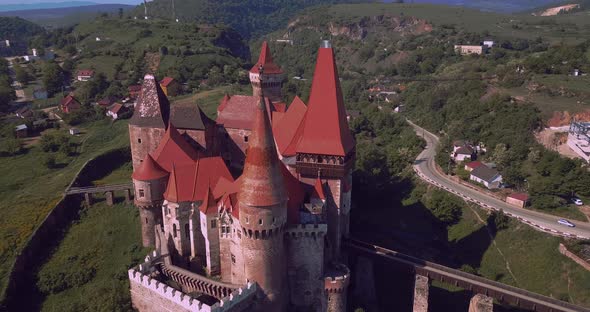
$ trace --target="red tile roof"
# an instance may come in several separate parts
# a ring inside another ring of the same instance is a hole
[[[60,103],[63,106],[69,106],[73,104],[81,105],[80,104],[71,94],[61,100]]]
[[[293,100],[287,111],[281,119],[273,127],[273,131],[275,135],[275,139],[280,153],[284,156],[293,156],[296,152],[296,147],[302,131],[302,124],[307,108],[301,99],[296,96]]]
[[[128,87],[128,91],[131,92],[140,92],[142,87],[141,85],[131,85],[129,86]]]
[[[149,153],[147,156],[137,169],[132,174],[133,179],[142,181],[155,180],[168,176],[169,173],[159,166],[154,160]]]
[[[528,201],[529,197],[528,194],[522,193],[514,193],[507,196],[524,202]]]
[[[255,96],[238,95],[234,95],[230,97],[228,96],[223,98],[218,109],[218,115],[216,120],[217,124],[223,125],[226,128],[251,130],[255,117],[256,108],[258,105],[259,97]],[[270,102],[268,98],[265,98],[265,104],[270,117],[272,117],[271,114],[281,108],[281,106]]]
[[[77,72],[77,76],[90,76],[90,77],[94,75],[94,71],[92,70],[86,69],[82,69],[84,70],[80,70]]]
[[[255,117],[246,156],[243,173],[240,178],[241,182],[238,198],[240,205],[244,204],[252,207],[271,206],[284,202],[288,199],[280,166],[281,162],[278,157],[272,131],[269,117],[262,98],[261,98],[255,110]]]
[[[286,189],[288,194],[287,211],[287,220],[289,224],[299,224],[299,210],[305,199],[305,191],[301,182],[297,178],[293,176],[284,163],[280,162],[281,172],[283,176],[285,184]]]
[[[482,162],[478,161],[473,161],[466,164],[466,166],[468,166],[470,168],[474,169],[483,165],[485,165]]]
[[[154,158],[162,168],[169,172],[172,170],[172,166],[173,162],[177,166],[186,164],[190,164],[197,160],[199,156],[197,151],[185,140],[174,126],[170,124],[160,143],[157,148],[153,153]]]
[[[109,110],[110,111],[113,113],[117,114],[123,107],[123,105],[119,103],[115,103]]]
[[[312,197],[317,198],[324,200],[326,199],[326,196],[324,190],[324,185],[319,177],[316,180],[312,193]]]
[[[174,78],[170,77],[165,77],[160,81],[160,85],[166,87],[171,84],[174,80],[175,82]]]
[[[262,65],[264,68],[264,74],[282,74],[283,72],[281,68],[277,65],[273,63],[273,59],[270,50],[266,41],[264,41],[261,50],[258,61],[252,68],[249,73],[259,73],[259,67]]]
[[[173,164],[172,169],[173,173],[170,174],[167,189],[164,195],[165,199],[172,202],[201,201],[205,199],[209,188],[211,188],[213,198],[219,188],[218,185],[220,182],[225,184],[229,181],[233,182],[233,178],[226,165],[221,157],[207,157],[191,163],[181,165]]]
[[[311,90],[301,139],[297,145],[297,153],[303,153],[342,156],[346,155],[353,149],[355,142],[349,129],[333,50],[332,48],[319,48],[316,66],[313,78]]]
[[[213,214],[217,213],[217,208],[216,201],[213,195],[213,191],[211,190],[210,185],[208,185],[206,194],[201,205],[199,206],[199,210],[206,215]]]

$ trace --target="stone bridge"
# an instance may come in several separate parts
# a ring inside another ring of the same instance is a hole
[[[126,183],[124,184],[115,184],[98,186],[78,187],[71,187],[66,190],[65,193],[67,195],[84,194],[85,201],[87,205],[92,205],[94,201],[93,199],[93,195],[98,193],[105,194],[106,198],[107,205],[113,206],[114,202],[114,191],[123,191],[125,197],[125,201],[130,204],[131,200],[131,195],[133,188],[133,183]]]
[[[361,241],[351,238],[344,240],[344,245],[351,251],[384,258],[405,266],[416,274],[414,294],[414,312],[428,312],[429,281],[435,280],[468,290],[475,294],[470,303],[469,312],[493,312],[493,299],[506,304],[531,311],[550,312],[590,312],[588,309],[565,302],[494,281],[458,270],[447,267]]]

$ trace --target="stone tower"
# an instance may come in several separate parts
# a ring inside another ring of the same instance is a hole
[[[273,63],[273,59],[270,50],[266,41],[264,41],[261,50],[258,61],[251,69],[249,75],[253,91],[253,96],[259,96],[263,93],[267,97],[274,102],[278,102],[282,101],[282,85],[284,78],[284,74],[281,68],[277,65]],[[261,74],[259,71],[261,65],[264,69],[264,81],[261,80]]]
[[[161,208],[163,201],[163,194],[165,190],[169,174],[157,164],[148,153],[145,159],[133,173],[132,176],[135,191],[134,202],[140,213],[140,217],[142,230],[142,242],[144,247],[155,246],[155,236],[154,227],[162,222]]]
[[[263,97],[261,94],[248,148],[243,172],[237,197],[239,205],[239,219],[244,235],[241,241],[241,248],[244,260],[244,275],[248,280],[257,282],[263,290],[264,298],[260,307],[260,311],[284,311],[287,303],[287,291],[285,261],[285,251],[283,243],[284,232],[287,220],[287,205],[288,197],[285,187],[268,115],[266,111]]]
[[[312,83],[306,116],[303,122],[301,138],[297,145],[295,167],[301,181],[313,186],[318,178],[328,185],[327,191],[330,199],[326,204],[326,217],[328,225],[326,260],[330,261],[339,259],[341,238],[348,234],[350,204],[350,195],[352,180],[351,174],[355,155],[355,141],[349,129],[333,49],[328,41],[324,41],[318,52],[317,61]]]
[[[153,75],[147,73],[142,84],[142,89],[135,106],[135,110],[133,115],[129,122],[129,126],[130,144],[132,156],[133,169],[136,170],[148,154],[156,149],[165,132],[170,116],[170,103]]]

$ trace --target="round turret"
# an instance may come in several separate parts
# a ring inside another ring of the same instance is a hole
[[[345,312],[347,304],[347,292],[350,281],[350,270],[343,264],[336,263],[328,266],[327,265],[324,280],[325,290],[327,297],[327,312]]]

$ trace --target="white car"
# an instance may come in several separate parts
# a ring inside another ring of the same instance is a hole
[[[557,222],[560,224],[565,225],[569,227],[575,227],[575,225],[571,222],[565,219],[559,219]]]
[[[576,197],[574,197],[571,199],[572,203],[573,203],[578,206],[582,206],[583,204],[582,200]]]

